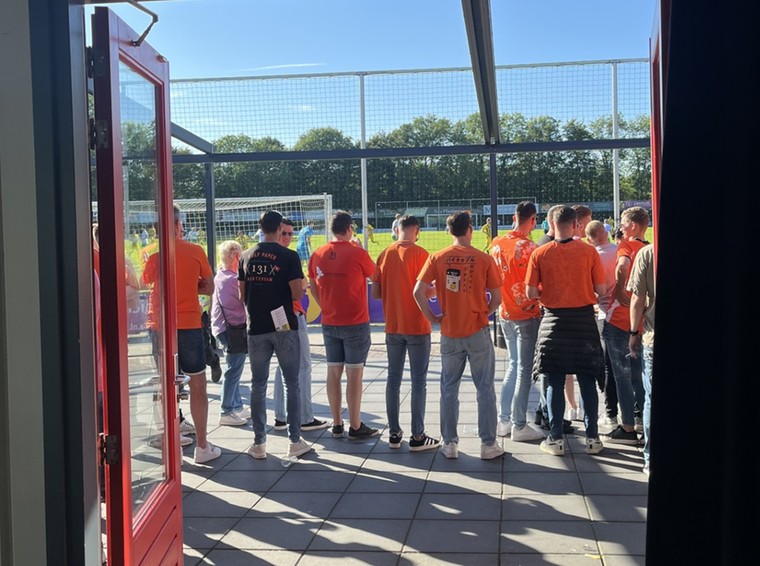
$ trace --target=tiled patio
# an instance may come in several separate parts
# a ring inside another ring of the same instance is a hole
[[[570,451],[562,458],[541,453],[537,443],[516,443],[504,438],[506,457],[491,461],[480,461],[475,392],[466,372],[460,395],[460,459],[450,461],[435,451],[409,453],[406,440],[400,450],[388,449],[384,390],[386,373],[383,326],[373,326],[373,344],[364,377],[363,420],[382,430],[384,435],[366,441],[335,439],[325,430],[302,434],[316,449],[288,467],[286,433],[270,430],[267,442],[269,458],[256,461],[245,453],[253,438],[251,427],[218,427],[219,385],[209,382],[211,440],[223,449],[222,457],[206,466],[194,466],[191,446],[186,448],[183,468],[185,564],[231,566],[257,564],[293,565],[334,564],[409,565],[413,564],[512,565],[594,565],[615,566],[644,564],[647,479],[641,471],[642,456],[635,447],[608,444],[599,456],[585,455],[581,436],[568,438]],[[325,389],[326,366],[319,327],[311,327],[314,408],[316,417],[330,420]],[[438,334],[434,334],[428,389],[426,427],[430,435],[439,436],[438,410],[440,363]],[[402,425],[408,434],[410,427],[410,387],[406,374],[402,389]],[[497,397],[505,366],[505,350],[497,349]],[[529,409],[535,408],[539,393],[533,390]],[[247,397],[250,372],[246,369],[243,380]],[[267,421],[272,425],[274,417],[270,410]],[[182,407],[189,416],[187,401]]]

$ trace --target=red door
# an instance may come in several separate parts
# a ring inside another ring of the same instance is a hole
[[[102,330],[105,362],[104,417],[107,553],[108,565],[174,565],[182,563],[181,454],[179,443],[176,390],[174,384],[176,343],[172,180],[170,134],[168,63],[110,10],[97,7],[92,21],[97,183],[97,218],[99,229]],[[144,283],[143,272],[154,274],[150,286]]]

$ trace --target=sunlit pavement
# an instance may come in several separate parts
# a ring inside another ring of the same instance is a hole
[[[386,362],[383,325],[373,326],[371,351],[364,375],[363,421],[383,432],[382,436],[360,441],[333,438],[328,429],[302,434],[315,448],[293,464],[285,456],[288,445],[286,431],[273,431],[272,385],[269,389],[267,460],[254,460],[245,452],[254,439],[250,423],[242,427],[218,426],[220,384],[209,383],[209,439],[223,449],[221,458],[203,466],[193,465],[193,445],[185,448],[183,470],[185,566],[271,564],[279,565],[346,564],[585,565],[644,565],[647,478],[641,471],[643,460],[637,447],[607,444],[601,455],[585,455],[581,422],[574,423],[581,435],[567,437],[564,458],[541,453],[537,442],[519,443],[501,438],[507,455],[491,462],[480,459],[475,390],[466,368],[460,391],[459,459],[450,461],[436,450],[409,453],[407,441],[410,430],[410,381],[406,372],[401,391],[401,415],[405,436],[401,449],[389,449],[385,410]],[[330,422],[325,386],[326,369],[320,327],[311,327],[314,415]],[[439,336],[435,332],[428,382],[426,426],[429,435],[439,437]],[[497,400],[505,367],[506,350],[497,349]],[[247,365],[242,381],[244,399],[249,399],[250,372]],[[529,404],[530,418],[539,398],[534,386]],[[190,415],[188,401],[182,401],[183,413]]]

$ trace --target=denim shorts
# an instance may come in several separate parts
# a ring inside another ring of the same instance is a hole
[[[371,344],[370,327],[368,322],[358,325],[340,326],[322,325],[323,335],[326,353],[327,365],[344,365],[348,367],[364,367]]]
[[[181,329],[177,331],[179,368],[183,372],[189,375],[198,374],[204,372],[206,367],[205,341],[202,327],[197,329]]]

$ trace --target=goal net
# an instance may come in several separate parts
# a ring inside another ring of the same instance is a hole
[[[267,197],[222,198],[214,200],[215,228],[215,236],[217,243],[231,238],[245,241],[255,241],[258,229],[260,215],[267,210],[276,210],[293,222],[296,234],[309,220],[314,222],[313,229],[315,234],[324,236],[328,228],[332,211],[332,196],[327,194],[316,195]],[[206,228],[207,209],[205,199],[174,200],[182,212],[186,240],[204,244],[203,232]],[[293,246],[297,243],[294,237]]]
[[[332,195],[326,193],[314,195],[280,196],[228,198],[219,198],[214,200],[214,233],[217,244],[225,239],[238,239],[245,247],[256,240],[260,215],[267,210],[276,210],[293,221],[296,234],[308,221],[313,221],[314,235],[323,240],[328,229],[332,210]],[[185,239],[200,244],[205,248],[207,244],[206,229],[207,208],[205,199],[177,199],[173,201],[181,209]],[[156,204],[154,201],[131,201],[125,204],[125,240],[136,239],[143,231],[157,228]],[[93,221],[98,222],[97,202],[92,202]],[[295,237],[291,246],[295,248],[297,241]]]

